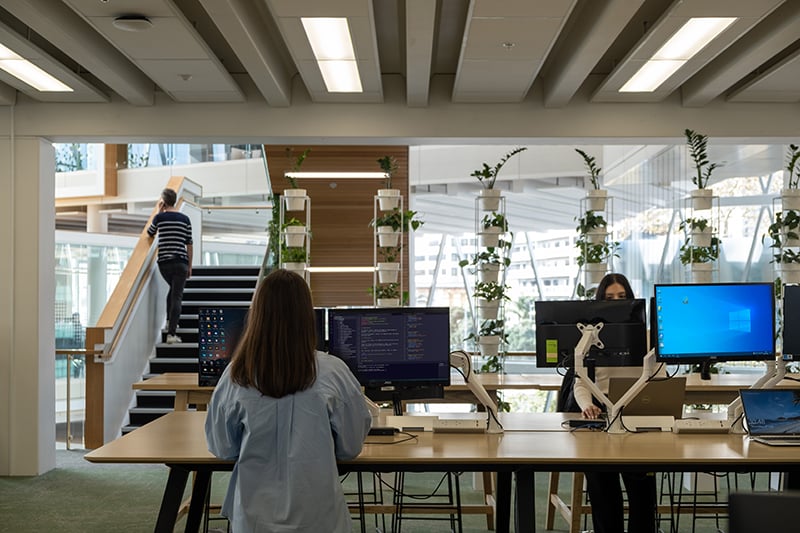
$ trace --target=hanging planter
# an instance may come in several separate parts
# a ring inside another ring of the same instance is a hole
[[[498,227],[488,227],[490,228],[485,228],[482,232],[478,233],[479,245],[483,247],[497,247],[499,243],[500,236],[502,232],[502,228]]]
[[[378,235],[379,247],[398,247],[399,238],[401,233],[399,230],[395,230],[390,226],[378,226],[376,229]]]
[[[691,191],[692,206],[694,210],[704,210],[711,209],[712,206],[713,190],[705,188],[703,189],[695,189]]]
[[[704,247],[711,246],[712,234],[712,227],[707,227],[703,229],[694,229],[691,234],[692,241],[695,246]]]
[[[377,307],[400,307],[400,302],[399,298],[377,298],[376,303]]]
[[[490,335],[488,336],[482,336],[478,337],[478,345],[481,356],[486,357],[498,356],[501,339],[500,335]]]
[[[603,189],[592,189],[587,192],[587,202],[588,210],[593,211],[603,211],[606,209],[607,199],[607,191]]]
[[[480,266],[477,271],[478,275],[478,281],[481,283],[495,283],[498,281],[500,269],[500,264],[494,263],[487,263]]]
[[[782,227],[781,231],[782,247],[800,247],[800,229]]]
[[[800,263],[790,262],[792,263],[780,263],[780,269],[781,281],[785,284],[796,284],[800,283]]]
[[[379,189],[377,193],[379,204],[379,209],[382,211],[388,211],[399,207],[400,199],[400,189]]]
[[[476,305],[478,318],[481,320],[496,320],[499,312],[499,300],[488,300],[478,297]]]
[[[286,226],[284,230],[285,232],[284,237],[286,247],[304,247],[306,231],[306,226],[301,226],[293,225],[291,226]]]
[[[286,263],[283,263],[282,267],[286,270],[291,271],[296,273],[308,281],[306,275],[307,263],[299,263],[290,262]]]
[[[585,267],[586,281],[587,285],[594,285],[599,283],[605,275],[607,273],[608,267],[607,263],[602,262],[600,263],[586,263]]]
[[[691,263],[691,274],[693,283],[711,283],[713,274],[713,263],[708,262],[706,263]]]
[[[394,262],[378,262],[377,265],[378,279],[379,283],[397,283],[400,269],[400,263]]]
[[[590,244],[597,244],[605,242],[605,241],[609,233],[605,230],[605,226],[601,228],[594,229],[587,232],[587,239]]]
[[[481,189],[479,193],[478,204],[480,210],[487,211],[496,211],[499,209],[500,201],[502,195],[500,190],[490,189]]]
[[[307,197],[306,193],[307,193],[306,189],[301,189],[285,189],[283,193],[286,209],[286,211],[301,211],[305,209],[305,202]]]
[[[782,208],[784,211],[793,210],[800,210],[800,189],[794,188],[787,188],[781,190],[781,198]]]

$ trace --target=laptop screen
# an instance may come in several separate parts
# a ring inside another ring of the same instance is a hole
[[[800,389],[744,389],[739,391],[744,410],[747,427],[750,435],[754,436],[771,435],[800,435]]]
[[[198,380],[200,386],[216,386],[238,343],[245,324],[245,319],[248,307],[201,307],[198,311]]]

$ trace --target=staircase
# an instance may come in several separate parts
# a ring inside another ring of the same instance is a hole
[[[260,268],[256,266],[201,266],[192,268],[192,277],[188,280],[185,288],[180,322],[176,333],[182,340],[181,344],[165,344],[166,330],[162,330],[161,341],[155,347],[155,357],[150,361],[148,374],[144,375],[143,379],[167,372],[179,372],[198,373],[198,308],[210,306],[240,306],[249,307],[257,282]],[[129,410],[130,424],[122,428],[123,435],[173,410],[175,395],[174,391],[144,391],[136,390],[136,406]],[[158,276],[154,281],[164,283]]]

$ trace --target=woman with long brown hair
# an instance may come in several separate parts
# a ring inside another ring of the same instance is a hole
[[[351,522],[337,470],[337,459],[352,459],[359,454],[371,424],[371,417],[358,383],[344,362],[328,354],[316,351],[316,334],[311,294],[305,281],[298,274],[278,269],[264,279],[255,293],[241,340],[211,399],[206,422],[206,433],[209,450],[220,458],[236,460],[221,514],[230,519],[233,532],[318,531],[351,532]]]

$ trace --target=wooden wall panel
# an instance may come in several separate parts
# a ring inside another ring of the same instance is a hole
[[[311,201],[311,266],[373,266],[373,230],[369,223],[373,217],[374,196],[378,188],[383,188],[383,179],[301,179],[299,185],[307,190]],[[312,148],[301,170],[333,172],[379,172],[378,159],[386,155],[395,156],[399,169],[393,176],[392,187],[400,190],[408,210],[408,147],[400,146],[292,146],[293,154],[297,155],[307,148]],[[310,276],[315,306],[355,305],[372,305],[372,298],[368,291],[374,278],[371,273],[315,273]],[[291,168],[294,160],[286,157],[286,145],[265,145],[271,183],[274,191],[280,193],[288,186],[283,174]],[[408,287],[408,259],[406,246],[403,256],[404,289]]]

